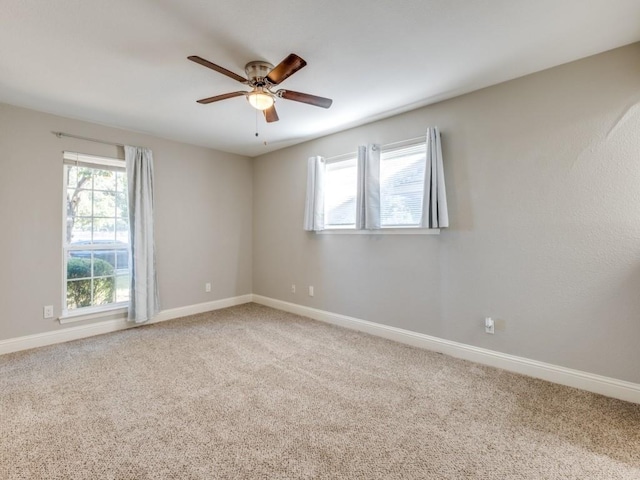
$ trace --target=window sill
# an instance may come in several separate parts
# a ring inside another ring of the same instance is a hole
[[[59,324],[66,324],[107,317],[118,317],[125,318],[129,308],[125,305],[119,304],[120,305],[100,308],[87,308],[77,311],[67,312],[58,318]]]
[[[385,229],[367,230],[345,229],[327,229],[315,232],[316,234],[323,235],[343,234],[358,235],[440,235],[440,229],[410,228],[383,228]]]

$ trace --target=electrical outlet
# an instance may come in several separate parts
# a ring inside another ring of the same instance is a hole
[[[494,320],[490,317],[485,317],[485,324],[484,322],[485,328],[485,333],[492,334],[496,333],[495,332],[495,325]]]
[[[313,286],[309,286],[309,296],[312,297],[314,296],[314,288]]]
[[[43,318],[48,319],[53,317],[53,306],[51,305],[47,305],[49,306],[44,306],[43,311]]]
[[[294,294],[296,293],[296,286],[297,285],[293,284],[291,286],[291,293]]]
[[[207,282],[206,284],[205,282],[205,292],[209,293],[210,291],[211,293],[211,283]]]

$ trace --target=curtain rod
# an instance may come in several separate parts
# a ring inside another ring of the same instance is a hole
[[[75,135],[62,132],[55,132],[54,130],[53,134],[59,138],[64,137],[73,138],[87,141],[97,143],[119,147],[124,147],[125,145],[118,143],[104,141],[92,138]]]

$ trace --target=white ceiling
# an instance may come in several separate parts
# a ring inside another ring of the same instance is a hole
[[[438,101],[640,40],[640,0],[273,0],[261,3],[255,0],[2,0],[0,7],[0,101],[66,116],[129,129],[245,155],[253,156]],[[281,121],[267,125],[261,114],[257,119],[260,136],[256,139],[256,111],[241,97],[207,105],[196,104],[197,99],[242,89],[242,84],[187,60],[188,55],[198,55],[244,76],[244,65],[251,60],[266,60],[275,65],[292,51],[309,63],[280,87],[332,98],[333,106],[328,110],[286,100],[276,102]]]

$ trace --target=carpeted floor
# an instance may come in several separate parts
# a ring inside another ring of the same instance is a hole
[[[640,405],[631,404],[486,367],[324,324],[254,304],[249,304],[187,318],[0,357],[0,479],[291,479],[295,478],[382,479],[640,479]]]

